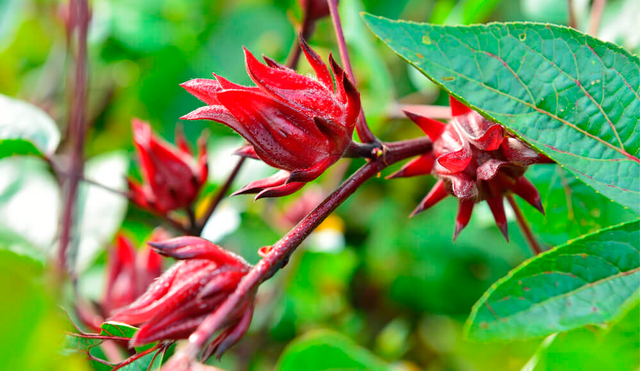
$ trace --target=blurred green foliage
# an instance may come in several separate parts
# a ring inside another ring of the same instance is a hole
[[[485,370],[522,370],[540,345],[541,340],[480,345],[462,339],[462,326],[473,305],[488,287],[531,255],[510,216],[511,244],[505,243],[485,204],[476,208],[472,222],[454,244],[451,239],[457,204],[451,199],[410,220],[407,216],[433,183],[430,177],[402,180],[373,179],[340,208],[331,228],[344,237],[344,243],[324,250],[316,240],[307,241],[293,257],[288,267],[263,286],[250,333],[219,362],[208,361],[227,370],[281,370],[342,369],[378,369],[448,371]],[[89,43],[90,69],[88,159],[105,154],[96,160],[118,157],[121,150],[132,151],[130,123],[133,116],[148,120],[159,134],[171,142],[180,117],[201,104],[177,85],[194,77],[208,78],[213,71],[235,82],[248,84],[241,46],[284,62],[296,34],[290,22],[300,20],[300,8],[296,0],[93,0]],[[375,40],[359,19],[359,11],[395,18],[443,23],[469,23],[522,20],[566,23],[565,1],[437,0],[341,0],[340,7],[365,110],[376,134],[389,141],[422,135],[409,121],[388,118],[398,102],[425,104],[446,104],[446,96]],[[31,227],[22,238],[15,230],[16,218],[11,223],[0,220],[0,294],[3,298],[0,310],[0,370],[87,370],[80,357],[59,354],[66,322],[52,299],[43,265],[50,253],[30,244],[40,231]],[[51,115],[65,137],[71,75],[61,11],[64,0],[0,0],[0,94],[31,102]],[[566,218],[560,170],[543,166],[530,172],[536,184],[548,185],[547,218],[527,214],[544,243],[555,245],[598,228],[629,219],[627,215],[578,182],[572,197],[574,222]],[[625,323],[620,329],[588,329],[559,335],[538,358],[537,370],[569,369],[558,365],[598,365],[600,369],[630,370],[638,368],[638,325]],[[297,196],[256,202],[242,196],[222,203],[242,223],[219,237],[217,242],[256,263],[258,248],[275,242],[285,231],[278,218]],[[236,160],[228,155],[229,138],[237,137],[223,125],[189,122],[181,125],[192,144],[204,129],[209,130],[212,174],[209,192],[215,188]],[[39,189],[57,200],[50,172],[35,165],[0,159],[0,214],[9,221],[5,211],[15,181],[28,178]],[[100,300],[104,284],[105,251],[112,237],[99,234],[100,218],[85,230],[86,241],[104,249],[90,252],[86,270],[79,278],[80,292],[92,300]],[[635,0],[610,0],[606,10],[601,33],[637,52],[637,27],[620,27],[617,21]],[[140,246],[159,222],[150,214],[129,206],[121,229]],[[331,23],[326,19],[319,22],[310,43],[324,57],[338,54]],[[254,163],[242,171],[234,189],[269,172]],[[29,210],[54,223],[44,238],[50,239],[60,205]],[[341,177],[339,168],[318,180],[326,193],[333,189]],[[584,28],[588,15],[588,2],[574,0],[579,24]],[[114,188],[125,174],[113,174],[106,168],[95,172],[96,179],[116,178]],[[348,174],[362,164],[360,160],[344,162]],[[119,163],[118,167],[136,176],[135,166]],[[2,179],[19,167],[21,176]],[[300,68],[305,74],[312,70],[304,61]],[[596,337],[606,348],[593,346]]]

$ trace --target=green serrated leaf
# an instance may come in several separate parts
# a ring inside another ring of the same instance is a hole
[[[521,265],[491,287],[475,305],[466,324],[467,337],[480,341],[530,338],[573,329],[590,324],[601,324],[614,320],[631,300],[637,300],[640,286],[640,220],[635,220],[576,239],[533,258]]]
[[[638,217],[631,211],[611,201],[574,177],[571,173],[556,165],[537,165],[529,169],[525,175],[536,187],[540,192],[545,212],[545,216],[521,199],[517,199],[526,218],[530,223],[535,235],[549,246],[557,246],[575,238],[615,225],[634,220]]]
[[[60,134],[54,121],[44,112],[38,108],[26,102],[0,95],[0,111],[2,114],[0,117],[0,158],[18,154],[19,155],[33,155],[42,157],[45,154],[50,154],[54,152],[60,141]]]
[[[503,124],[534,147],[567,168],[581,180],[612,200],[640,214],[640,133],[638,126],[640,119],[640,59],[616,45],[604,42],[573,29],[549,24],[517,23],[464,26],[443,26],[391,20],[364,13],[364,19],[374,33],[403,58],[448,92],[492,120]]]

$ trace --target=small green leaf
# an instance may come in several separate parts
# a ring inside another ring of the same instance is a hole
[[[60,134],[54,121],[44,112],[38,108],[28,103],[1,95],[0,96],[0,158],[15,155],[31,155],[40,156],[52,154],[57,147],[60,141]]]
[[[129,339],[133,337],[138,329],[127,324],[116,322],[106,322],[101,325],[101,330],[99,334],[103,336],[123,337]],[[72,350],[86,351],[87,350],[101,344],[105,339],[100,339],[84,337],[80,334],[70,334],[66,336],[65,343],[65,348]]]
[[[504,125],[537,149],[571,171],[575,176],[615,202],[640,213],[640,133],[638,126],[640,119],[640,60],[623,49],[569,28],[547,24],[517,23],[464,26],[443,26],[391,20],[367,14],[363,18],[374,33],[399,55],[448,92],[492,120]]]
[[[100,334],[103,335],[114,336],[119,337],[132,338],[138,330],[137,328],[124,323],[109,321],[111,322],[106,322],[101,325],[101,330]]]
[[[310,332],[291,342],[283,352],[278,362],[277,371],[297,371],[301,370],[310,371],[338,370],[389,371],[391,367],[369,352],[341,334],[325,330],[319,330]]]
[[[466,332],[469,337],[477,340],[520,339],[547,335],[555,332],[566,331],[590,324],[601,324],[614,320],[628,301],[638,296],[640,285],[640,219],[597,232],[569,242],[533,258],[521,265],[491,287],[475,305],[466,325]]]

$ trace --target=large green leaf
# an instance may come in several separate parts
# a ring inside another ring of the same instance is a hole
[[[467,323],[466,333],[469,337],[477,340],[516,339],[547,335],[556,332],[565,331],[589,324],[600,324],[616,319],[624,304],[638,296],[640,285],[640,219],[594,233],[575,240],[530,259],[490,288],[474,307]]]
[[[623,49],[566,27],[531,23],[516,23],[467,26],[443,26],[391,20],[366,14],[364,18],[373,32],[402,57],[451,94],[489,118],[506,126],[533,146],[573,172],[578,178],[611,199],[640,214],[640,131],[638,127],[640,120],[640,60]]]
[[[603,328],[582,328],[556,335],[548,346],[542,348],[535,355],[527,370],[538,371],[558,371],[569,370],[592,371],[610,370],[623,371],[637,371],[640,363],[640,328],[639,323],[640,313],[637,301],[617,324]]]
[[[296,371],[300,370],[311,371],[338,370],[387,371],[392,368],[365,349],[356,344],[351,340],[338,333],[322,330],[306,334],[290,343],[281,356],[276,369],[280,371]]]
[[[519,198],[516,198],[526,218],[530,223],[536,236],[549,246],[557,246],[565,243],[569,240],[597,231],[601,229],[633,220],[638,218],[633,212],[611,201],[574,177],[571,173],[556,165],[537,165],[527,171],[526,176],[534,184],[541,194],[545,215],[543,215],[537,210]]]
[[[60,134],[55,123],[48,115],[38,108],[28,103],[1,95],[0,96],[0,158],[10,156],[15,154],[26,155],[34,155],[39,156],[51,154],[56,150],[60,140]]]
[[[77,371],[88,370],[82,357],[76,354],[64,354],[60,352],[64,337],[65,321],[54,300],[51,282],[45,279],[43,265],[18,253],[7,250],[0,250],[0,294],[2,301],[0,308],[0,354],[0,370]]]

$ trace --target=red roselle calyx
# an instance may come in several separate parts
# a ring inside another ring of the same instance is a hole
[[[455,99],[451,97],[452,120],[448,124],[407,112],[407,116],[418,125],[433,142],[433,151],[425,154],[411,161],[389,178],[432,174],[439,178],[436,184],[413,212],[412,216],[429,208],[451,194],[459,199],[459,209],[456,220],[454,239],[469,222],[475,203],[486,200],[498,226],[508,241],[507,222],[503,202],[504,195],[509,192],[513,192],[544,213],[539,192],[523,175],[528,165],[551,161],[544,156],[537,153],[517,138],[509,136],[501,125],[491,122]]]
[[[149,243],[157,253],[181,260],[154,282],[143,295],[130,305],[115,313],[110,319],[134,325],[140,324],[139,330],[129,343],[131,347],[162,340],[174,340],[187,338],[209,314],[216,310],[219,305],[233,292],[240,281],[251,268],[242,258],[204,239],[197,237],[180,237],[165,241]],[[249,327],[253,313],[254,295],[242,301],[227,321],[224,329],[205,351],[205,357],[214,354],[218,357],[241,338]]]
[[[137,252],[132,242],[126,237],[120,234],[116,238],[116,244],[109,252],[107,266],[107,282],[105,294],[101,306],[103,313],[107,316],[116,310],[130,304],[137,298],[145,292],[148,287],[162,272],[162,257],[155,252],[148,246],[144,246]],[[167,236],[165,232],[157,229],[151,237],[151,241]]]
[[[249,142],[251,146],[240,151],[241,155],[260,159],[269,165],[282,170],[273,176],[248,184],[235,194],[257,193],[256,198],[286,196],[302,188],[306,182],[314,180],[341,157],[351,142],[354,126],[360,111],[360,97],[356,89],[345,73],[329,55],[329,59],[335,82],[335,86],[328,68],[321,59],[302,39],[302,50],[316,74],[316,78],[307,77],[266,57],[264,66],[245,48],[246,69],[251,79],[258,86],[248,87],[235,84],[215,74],[216,80],[195,79],[182,84],[185,89],[208,105],[186,115],[181,119],[190,120],[205,119],[220,122],[235,130]]]
[[[134,119],[132,125],[134,142],[140,161],[144,182],[141,186],[130,179],[128,181],[132,201],[141,207],[161,214],[190,205],[196,198],[200,189],[207,179],[208,172],[206,148],[206,141],[201,139],[199,143],[199,154],[196,160],[192,154],[182,133],[178,132],[176,136],[177,147],[172,146],[161,139],[154,136],[148,123]]]

